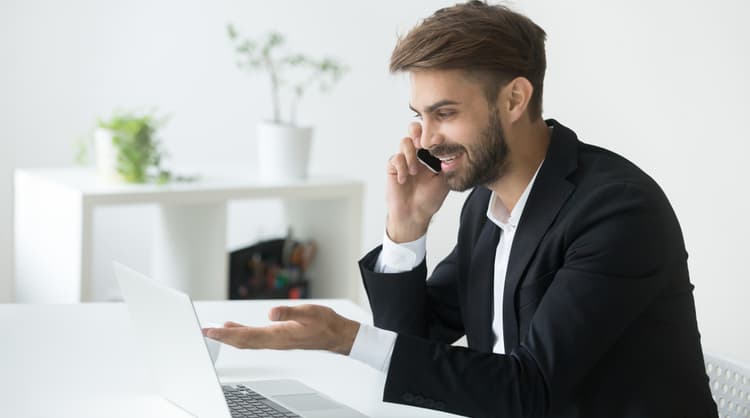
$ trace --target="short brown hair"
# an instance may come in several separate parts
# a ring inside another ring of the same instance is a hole
[[[543,29],[528,18],[501,5],[490,5],[476,0],[438,10],[399,40],[391,56],[390,71],[394,72],[427,69],[454,69],[465,70],[468,74],[477,76],[483,81],[488,102],[493,104],[500,88],[516,77],[525,77],[533,85],[533,92],[529,105],[529,113],[532,121],[541,116],[543,83],[546,67],[545,46],[546,34]]]

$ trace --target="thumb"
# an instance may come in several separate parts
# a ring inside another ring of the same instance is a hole
[[[295,308],[288,306],[278,306],[272,308],[269,312],[268,318],[272,321],[286,321],[291,320],[294,315],[293,310]]]
[[[227,328],[233,328],[240,327],[244,327],[244,325],[235,322],[229,321],[228,321],[224,323],[224,327]]]
[[[279,306],[272,308],[269,312],[269,319],[272,321],[300,321],[310,316],[310,305],[300,305],[298,306]]]

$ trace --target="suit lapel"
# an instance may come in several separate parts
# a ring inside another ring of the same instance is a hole
[[[467,336],[473,337],[469,343],[471,347],[481,351],[488,352],[492,351],[494,335],[492,330],[493,302],[494,293],[493,288],[494,264],[495,256],[500,234],[500,229],[488,219],[485,223],[472,253],[468,278],[468,299],[473,304],[467,308],[468,319],[467,323],[476,326],[474,332],[467,332]]]
[[[511,250],[504,288],[503,312],[504,342],[506,352],[509,353],[520,344],[519,337],[518,320],[516,315],[515,296],[525,270],[545,233],[553,222],[557,214],[572,192],[575,186],[565,179],[577,167],[577,139],[575,133],[554,120],[548,120],[548,124],[554,127],[553,133],[545,160],[532,187],[515,235]]]

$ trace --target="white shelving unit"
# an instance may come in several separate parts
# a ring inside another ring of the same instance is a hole
[[[92,169],[72,168],[15,170],[15,276],[16,302],[71,303],[92,301],[92,267],[93,213],[96,207],[151,204],[157,205],[159,214],[157,224],[152,236],[143,238],[153,240],[153,277],[188,293],[196,300],[224,300],[228,295],[227,212],[227,204],[231,201],[263,199],[278,199],[284,204],[285,218],[297,237],[314,238],[318,245],[318,253],[309,273],[312,278],[310,296],[316,298],[346,298],[359,303],[361,292],[356,260],[360,256],[363,188],[361,182],[338,179],[311,179],[295,183],[265,184],[224,176],[202,176],[199,181],[161,185],[108,184],[97,179]]]

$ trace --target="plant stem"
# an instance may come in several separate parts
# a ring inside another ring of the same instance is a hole
[[[301,99],[301,94],[298,92],[294,92],[293,97],[291,101],[290,108],[290,124],[292,125],[296,125],[296,115],[297,107],[300,97]]]
[[[280,101],[279,94],[278,79],[277,70],[269,56],[264,56],[264,60],[269,71],[271,82],[272,96],[273,118],[273,123],[280,123]]]

